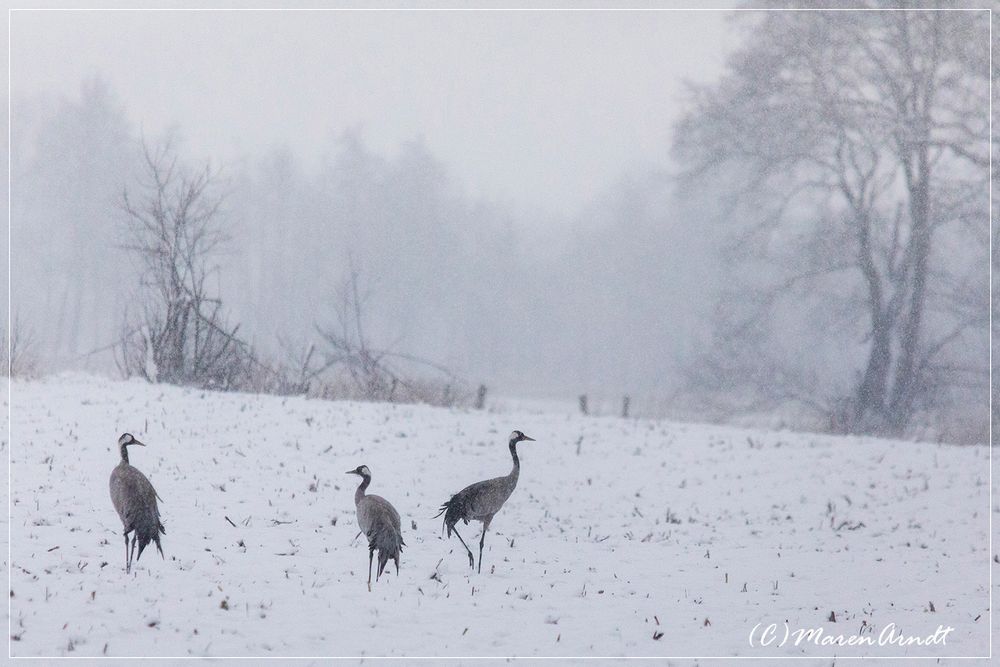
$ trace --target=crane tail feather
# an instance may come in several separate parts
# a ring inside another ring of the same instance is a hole
[[[376,578],[380,577],[387,563],[391,559],[395,561],[398,569],[400,554],[405,543],[400,532],[393,525],[381,524],[368,533],[369,549],[373,551],[377,549],[379,553],[379,565]]]
[[[142,515],[134,522],[135,530],[138,546],[138,552],[135,559],[138,561],[147,546],[152,542],[156,545],[157,550],[163,557],[160,535],[165,534],[165,530],[155,515],[147,512]]]
[[[442,505],[438,514],[435,518],[444,513],[443,528],[446,533],[448,538],[450,538],[454,527],[460,520],[468,523],[469,519],[468,514],[468,505],[462,494],[456,494]]]

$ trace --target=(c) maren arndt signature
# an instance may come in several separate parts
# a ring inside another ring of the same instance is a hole
[[[860,631],[852,634],[837,634],[829,633],[822,627],[792,629],[787,622],[766,624],[762,622],[754,626],[749,635],[749,643],[751,647],[772,647],[799,646],[807,644],[824,647],[829,646],[917,646],[946,645],[948,635],[954,631],[953,627],[939,625],[934,633],[926,635],[905,635],[898,631],[895,623],[888,623],[876,636],[873,626],[863,623]]]

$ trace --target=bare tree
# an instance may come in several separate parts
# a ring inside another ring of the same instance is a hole
[[[734,56],[721,85],[696,90],[696,108],[678,125],[676,147],[688,184],[720,178],[733,191],[726,204],[731,219],[744,221],[731,251],[758,279],[752,290],[734,290],[723,301],[713,372],[756,398],[795,399],[827,413],[835,430],[901,434],[916,412],[941,399],[941,389],[971,382],[985,390],[985,347],[988,305],[984,305],[986,271],[974,261],[984,255],[988,233],[986,197],[988,178],[988,25],[984,14],[957,12],[775,12],[756,19],[752,42]],[[769,329],[777,309],[821,304],[831,325],[822,327],[823,335],[842,336],[844,349],[853,349],[859,332],[868,349],[852,387],[845,394],[803,367],[766,355],[778,332]],[[747,375],[747,365],[758,365],[758,373]],[[861,332],[853,324],[865,321]]]
[[[362,292],[360,285],[360,273],[352,265],[346,278],[337,290],[333,307],[336,321],[334,325],[323,328],[317,327],[317,331],[327,345],[324,369],[340,366],[345,369],[359,395],[366,400],[377,400],[392,401],[401,379],[388,364],[389,351],[373,347],[366,332],[364,310],[370,295],[369,291]]]
[[[2,366],[4,375],[11,377],[32,377],[38,370],[37,358],[35,353],[34,336],[32,330],[25,325],[16,315],[11,322],[10,327],[4,327],[2,339],[2,350],[0,350],[0,362]]]
[[[278,393],[294,395],[298,394],[305,395],[309,393],[316,376],[314,360],[316,356],[316,344],[311,342],[307,344],[296,344],[285,338],[279,336],[279,345],[284,352],[284,359],[278,366],[278,372],[280,379],[280,386],[278,390],[271,393]]]
[[[325,326],[315,326],[324,344],[322,362],[303,377],[314,378],[340,371],[346,377],[350,386],[349,395],[364,400],[398,402],[422,402],[441,405],[452,405],[470,400],[471,394],[449,369],[433,362],[395,350],[394,346],[382,347],[374,344],[368,331],[365,310],[372,291],[362,287],[361,272],[353,267],[353,261],[346,277],[336,291],[333,307],[336,322]],[[428,370],[438,379],[427,377]]]
[[[140,312],[125,315],[118,357],[119,368],[127,375],[139,375],[150,381],[228,389],[236,387],[254,362],[249,346],[238,337],[238,325],[227,324],[220,297],[211,291],[209,280],[218,269],[211,261],[226,239],[219,214],[222,198],[218,193],[218,173],[207,166],[197,171],[190,171],[181,164],[171,142],[167,141],[154,149],[143,143],[144,173],[137,188],[123,191],[122,205],[127,221],[127,241],[123,245],[139,259],[141,270],[140,296],[142,305]]]

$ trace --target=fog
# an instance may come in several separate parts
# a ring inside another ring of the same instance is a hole
[[[724,12],[657,13],[480,12],[18,12],[13,22],[13,93],[17,99],[40,95],[78,97],[80,83],[100,76],[120,98],[135,129],[154,134],[175,125],[183,131],[191,157],[210,157],[230,164],[251,161],[267,149],[287,147],[311,169],[321,164],[323,147],[346,131],[360,131],[372,152],[395,157],[409,141],[423,141],[471,197],[498,199],[525,210],[541,207],[561,216],[578,211],[632,165],[663,165],[685,78],[704,81],[719,75],[726,54]]]
[[[666,206],[671,126],[680,113],[684,79],[706,80],[718,74],[724,59],[725,18],[722,14],[458,13],[26,13],[16,14],[12,41],[15,150],[14,295],[17,313],[36,332],[38,347],[50,366],[104,366],[106,355],[78,358],[113,342],[129,292],[129,258],[119,249],[117,198],[134,177],[137,141],[175,133],[187,161],[212,160],[227,181],[224,215],[231,232],[218,277],[222,296],[254,341],[270,346],[277,335],[304,336],[332,314],[325,307],[351,256],[370,286],[379,340],[447,365],[463,376],[525,391],[576,393],[611,382],[615,392],[660,386],[690,330],[693,247]],[[654,345],[665,350],[653,369],[638,352]]]
[[[638,414],[720,419],[763,413],[773,425],[811,410],[810,427],[858,432],[913,433],[914,414],[937,410],[918,434],[935,438],[945,431],[942,407],[985,398],[986,294],[985,123],[983,20],[952,15],[945,26],[878,13],[866,15],[700,12],[15,12],[11,30],[12,178],[12,311],[42,372],[77,369],[117,375],[116,352],[125,330],[142,327],[148,275],[131,244],[122,194],[140,195],[149,180],[142,149],[170,145],[179,170],[212,173],[210,195],[222,202],[212,221],[227,238],[209,256],[208,286],[226,321],[263,359],[280,360],[321,341],[320,331],[336,326],[347,276],[355,272],[363,303],[365,336],[373,347],[430,362],[469,387],[484,383],[494,394],[570,399],[587,393],[599,410],[631,393]],[[860,51],[884,43],[889,59],[914,34],[917,67],[932,39],[955,46],[932,52],[943,73],[957,62],[969,75],[941,77],[955,104],[928,100],[929,108],[961,118],[941,126],[933,178],[916,181],[895,127],[910,120],[831,112],[841,101],[878,93],[890,73],[873,71]],[[898,376],[890,385],[895,413],[872,417],[874,373]],[[949,420],[964,421],[958,440],[981,437],[984,410],[973,425],[948,406]],[[920,245],[921,225],[934,228],[934,245]],[[843,90],[825,102],[828,84]],[[932,208],[913,207],[927,195]]]

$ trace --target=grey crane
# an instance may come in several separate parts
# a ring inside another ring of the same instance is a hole
[[[468,486],[454,495],[442,505],[441,510],[435,517],[444,515],[444,524],[448,537],[454,532],[467,551],[471,567],[475,567],[473,554],[457,531],[456,525],[460,519],[466,524],[473,520],[481,521],[484,525],[479,545],[479,564],[478,571],[481,572],[483,547],[486,533],[495,514],[499,511],[515,489],[519,475],[520,465],[516,449],[517,443],[523,441],[534,441],[534,439],[525,435],[521,431],[515,430],[510,434],[509,448],[513,461],[513,469],[508,475],[478,482]]]
[[[126,555],[126,573],[130,572],[132,561],[140,558],[143,551],[150,541],[154,542],[162,558],[163,556],[159,534],[166,532],[161,522],[157,503],[158,495],[147,477],[129,463],[127,447],[131,445],[146,446],[128,433],[123,433],[118,440],[120,450],[121,460],[111,473],[109,486],[112,502],[123,524]],[[129,550],[129,532],[132,532],[131,557]],[[138,540],[138,556],[134,555]]]
[[[371,571],[374,552],[377,548],[379,552],[379,565],[376,577],[378,581],[390,557],[395,563],[397,576],[399,572],[399,561],[402,548],[405,544],[401,534],[400,516],[392,504],[380,496],[365,494],[371,480],[371,472],[365,464],[346,472],[363,478],[355,493],[356,512],[360,532],[367,536],[369,548],[369,565],[368,588],[371,592]]]

